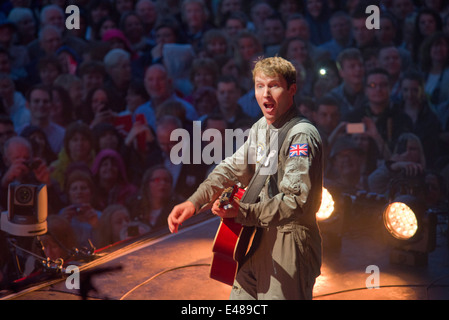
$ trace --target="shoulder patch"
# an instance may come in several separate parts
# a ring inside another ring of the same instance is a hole
[[[289,153],[289,157],[302,156],[308,156],[308,145],[307,143],[303,143],[301,144],[295,144],[290,146]]]

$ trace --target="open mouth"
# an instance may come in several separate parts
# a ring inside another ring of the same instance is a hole
[[[264,107],[267,112],[269,113],[273,112],[274,108],[275,110],[275,105],[270,103],[264,103]]]

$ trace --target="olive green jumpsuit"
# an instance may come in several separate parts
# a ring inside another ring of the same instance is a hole
[[[235,220],[243,225],[256,227],[256,233],[252,247],[237,274],[231,294],[231,299],[311,299],[316,277],[320,274],[321,258],[321,239],[315,216],[321,204],[323,173],[322,142],[317,129],[304,117],[289,130],[277,156],[277,165],[260,193],[258,203],[240,203],[238,215]],[[268,125],[264,117],[259,120],[252,126],[248,139],[232,156],[225,159],[217,166],[189,199],[198,210],[204,205],[217,198],[224,189],[237,183],[247,186],[264,155],[270,153],[270,141],[287,122],[298,115],[295,108],[291,108],[272,124]]]

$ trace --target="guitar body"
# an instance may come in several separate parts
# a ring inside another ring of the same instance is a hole
[[[247,227],[235,222],[233,218],[223,218],[216,234],[212,250],[213,256],[210,271],[210,277],[216,280],[232,286],[241,261],[245,256],[250,246],[254,231],[254,227]],[[234,189],[231,196],[228,195],[227,200],[236,195],[240,200],[245,190],[234,187]],[[224,204],[226,200],[221,199]]]

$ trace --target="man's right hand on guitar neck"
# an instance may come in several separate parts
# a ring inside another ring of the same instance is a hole
[[[185,221],[191,217],[195,214],[196,209],[193,203],[189,201],[185,201],[185,202],[175,206],[172,210],[168,218],[168,223],[169,229],[171,233],[177,233],[178,229],[179,226]]]

